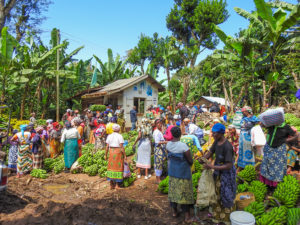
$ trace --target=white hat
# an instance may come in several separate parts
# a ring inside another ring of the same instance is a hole
[[[113,131],[117,132],[120,131],[120,125],[116,124],[115,123],[112,127]]]

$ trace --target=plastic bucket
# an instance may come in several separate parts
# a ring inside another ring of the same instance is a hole
[[[231,225],[255,225],[255,218],[251,213],[243,211],[235,211],[230,214]]]

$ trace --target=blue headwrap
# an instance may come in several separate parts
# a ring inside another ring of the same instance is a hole
[[[70,129],[71,128],[71,124],[68,120],[65,124],[66,129]]]
[[[220,123],[217,123],[213,126],[212,131],[213,132],[224,134],[225,133],[225,129],[226,129],[224,125]]]
[[[20,127],[21,133],[22,131],[22,135],[24,138],[24,133],[26,130],[28,126],[29,125],[23,124],[25,125],[21,125]]]

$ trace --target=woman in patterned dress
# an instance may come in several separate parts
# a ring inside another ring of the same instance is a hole
[[[286,143],[294,141],[297,137],[297,133],[287,124],[283,123],[282,125],[269,127],[267,128],[268,132],[267,139],[267,143],[264,147],[264,154],[262,163],[260,169],[260,181],[271,187],[276,187],[278,183],[282,180],[287,171],[287,152]]]
[[[233,147],[230,143],[224,136],[225,131],[225,127],[222,123],[217,123],[212,127],[213,136],[215,141],[209,151],[203,156],[208,159],[215,155],[215,160],[214,165],[208,163],[204,165],[204,169],[214,169],[214,174],[217,198],[217,204],[213,206],[213,215],[215,222],[230,222],[230,213],[233,211],[234,201],[236,193],[236,170],[234,164],[234,158]],[[200,161],[202,163],[201,158]]]
[[[237,163],[238,167],[238,171],[245,167],[247,165],[255,165],[255,155],[253,151],[252,152],[251,137],[251,130],[258,122],[259,124],[259,119],[255,116],[253,115],[251,107],[247,106],[241,109],[244,116],[241,121],[241,131],[239,139],[239,151]]]
[[[163,166],[166,159],[165,144],[168,142],[166,142],[162,133],[162,124],[160,119],[156,119],[155,122],[155,126],[153,134],[153,138],[155,143],[154,156],[154,165],[156,177],[156,181],[158,184],[161,180],[161,176],[163,171]]]
[[[33,137],[31,141],[32,143],[33,163],[33,169],[41,169],[43,165],[43,158],[44,154],[42,146],[42,140],[41,136],[43,131],[43,127],[40,126],[36,128],[36,133],[34,137]]]
[[[27,131],[27,125],[21,125],[20,128],[21,132],[19,132],[13,136],[11,140],[13,141],[17,141],[19,145],[18,146],[18,150],[17,169],[17,177],[19,177],[31,171],[32,167],[32,155],[30,147],[30,141],[31,133]]]
[[[142,120],[142,124],[138,129],[138,136],[133,146],[135,146],[138,141],[139,141],[137,152],[137,159],[136,166],[138,169],[137,177],[140,178],[141,176],[141,169],[145,169],[145,179],[151,178],[151,174],[148,175],[148,171],[151,167],[151,159],[152,139],[152,127],[149,120],[147,118],[143,118]]]
[[[16,171],[17,167],[18,150],[18,142],[16,141],[12,141],[12,136],[8,138],[8,142],[10,145],[8,159],[8,169],[9,167],[12,171]],[[17,133],[18,133],[18,130],[14,129],[12,132],[13,136]]]
[[[173,210],[173,216],[178,217],[177,206],[180,203],[182,211],[185,213],[185,222],[193,222],[190,217],[190,210],[194,203],[192,176],[190,167],[193,163],[192,155],[190,151],[188,146],[184,143],[180,141],[181,133],[181,129],[178,127],[172,127],[171,132],[173,137],[171,141],[167,143],[166,147],[168,154],[168,164],[169,186],[168,197],[171,206]]]
[[[121,184],[123,180],[124,164],[124,160],[128,160],[127,159],[123,145],[124,141],[123,136],[119,134],[120,130],[120,126],[118,124],[114,124],[112,127],[113,131],[114,132],[107,136],[106,142],[107,146],[106,145],[106,150],[105,159],[108,160],[107,173],[107,178],[110,182],[111,189],[115,189],[115,188],[119,189]],[[108,156],[108,152],[109,154],[109,159]]]

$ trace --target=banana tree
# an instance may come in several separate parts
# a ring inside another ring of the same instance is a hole
[[[298,23],[300,16],[300,4],[295,5],[291,4],[269,4],[262,0],[254,0],[255,5],[257,10],[253,13],[250,13],[240,8],[235,7],[235,11],[240,15],[250,21],[250,23],[258,27],[262,30],[263,34],[263,42],[268,43],[268,47],[267,50],[269,58],[271,76],[274,78],[270,86],[267,94],[271,96],[271,90],[275,88],[278,82],[278,71],[276,65],[277,63],[276,58],[281,52],[289,43],[289,38],[286,37],[285,32],[293,26]],[[275,5],[279,8],[273,13],[272,9]],[[290,11],[289,15],[285,10]]]
[[[126,60],[122,62],[119,55],[114,59],[113,54],[111,49],[108,49],[107,53],[108,55],[108,62],[104,63],[95,55],[93,56],[100,65],[100,74],[101,76],[99,80],[98,78],[99,83],[104,86],[105,85],[116,80],[120,79],[129,78],[133,76],[136,68],[132,69],[134,70],[125,69],[125,66],[127,62],[127,60]]]
[[[1,100],[3,103],[6,99],[6,91],[7,87],[12,81],[12,75],[13,73],[16,69],[15,65],[14,56],[15,49],[18,44],[17,40],[11,35],[8,32],[8,28],[4,27],[1,32],[0,43],[0,80],[2,88],[1,92]]]

